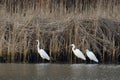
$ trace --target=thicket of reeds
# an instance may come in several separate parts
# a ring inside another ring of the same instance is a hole
[[[48,54],[51,58],[51,62],[65,62],[69,63],[76,62],[85,62],[80,59],[76,58],[72,52],[70,45],[70,44],[75,43],[77,49],[78,47],[86,56],[85,51],[87,49],[92,50],[101,63],[112,62],[116,63],[120,61],[120,1],[118,0],[0,0],[0,62],[42,62],[41,58],[37,52],[37,44],[36,40],[39,39],[40,41],[40,47],[44,49]]]

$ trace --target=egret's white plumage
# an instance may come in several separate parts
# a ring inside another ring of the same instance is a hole
[[[51,60],[50,59],[50,58],[46,52],[42,49],[39,48],[40,42],[39,44],[39,40],[35,40],[38,42],[37,47],[38,52],[43,59]]]
[[[92,51],[90,51],[87,49],[86,48],[86,53],[90,60],[94,60],[92,61],[98,62],[98,60]]]
[[[82,60],[86,60],[85,56],[83,54],[79,49],[75,49],[75,45],[73,44],[71,44],[73,53],[79,58],[84,59]]]

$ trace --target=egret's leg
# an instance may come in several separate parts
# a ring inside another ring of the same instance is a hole
[[[46,60],[42,59],[42,63],[46,62],[44,61]]]
[[[90,65],[92,62],[92,60],[90,60]]]

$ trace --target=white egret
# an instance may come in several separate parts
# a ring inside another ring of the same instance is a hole
[[[75,49],[75,45],[73,44],[71,44],[73,53],[79,58],[84,59],[82,60],[86,60],[85,56],[83,54],[79,49]]]
[[[92,51],[90,51],[87,49],[86,48],[86,53],[89,59],[92,60],[96,62],[98,62],[98,60]]]
[[[51,60],[50,59],[50,58],[46,52],[42,49],[39,48],[40,42],[39,44],[39,40],[35,40],[38,42],[37,47],[38,52],[42,58],[43,59]]]

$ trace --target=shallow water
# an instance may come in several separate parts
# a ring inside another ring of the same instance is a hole
[[[120,80],[120,65],[109,65],[111,64],[107,65],[93,64],[0,64],[0,80]]]

